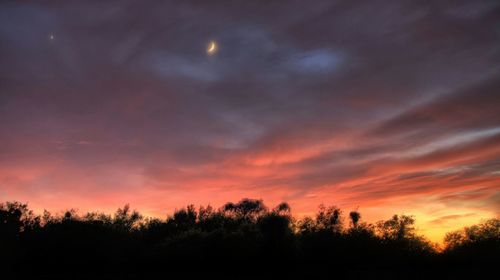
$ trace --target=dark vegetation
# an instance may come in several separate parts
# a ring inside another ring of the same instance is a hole
[[[500,253],[500,220],[495,219],[445,235],[444,250],[439,251],[425,239],[415,233],[413,216],[395,215],[390,219],[371,224],[363,222],[360,212],[343,213],[339,208],[320,206],[314,218],[307,217],[299,220],[293,219],[289,205],[284,202],[269,210],[261,200],[244,199],[237,203],[228,203],[219,209],[215,209],[210,206],[196,208],[191,205],[176,211],[165,220],[146,218],[126,205],[113,215],[90,213],[79,215],[76,211],[70,210],[61,215],[53,215],[47,212],[40,216],[34,214],[25,203],[11,202],[0,204],[0,259],[2,275],[73,276],[77,275],[102,276],[109,278],[124,278],[156,274],[163,275],[167,278],[180,273],[185,276],[228,276],[234,279],[274,275],[280,278],[315,278],[321,275],[329,279],[340,278],[428,279],[433,277],[446,279],[467,278],[496,271]]]

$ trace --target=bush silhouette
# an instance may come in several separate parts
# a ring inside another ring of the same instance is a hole
[[[484,263],[496,258],[497,262],[500,255],[500,219],[491,219],[482,223],[468,227],[466,227],[461,230],[447,233],[444,239],[445,249],[445,255],[457,262],[464,263],[468,263],[472,262],[477,263]],[[474,255],[474,258],[469,257]]]
[[[343,212],[335,206],[320,206],[315,216],[295,219],[288,204],[282,203],[273,208],[266,207],[262,200],[243,199],[236,203],[227,203],[217,210],[211,206],[196,207],[192,205],[177,210],[166,219],[146,218],[126,204],[112,215],[95,212],[80,214],[74,210],[69,210],[60,215],[54,215],[46,211],[40,216],[33,213],[26,204],[15,202],[0,203],[0,264],[4,274],[32,273],[38,275],[56,276],[78,273],[129,277],[152,273],[158,273],[191,275],[198,273],[245,272],[245,276],[260,275],[265,271],[281,277],[298,278],[316,277],[320,275],[347,277],[353,273],[360,273],[360,278],[379,272],[386,278],[400,279],[400,271],[426,271],[432,275],[452,275],[456,278],[468,274],[463,272],[465,268],[476,274],[492,268],[500,253],[500,220],[494,219],[447,234],[445,240],[445,249],[440,253],[424,238],[416,234],[413,216],[395,215],[389,219],[372,224],[363,222],[360,212],[352,211],[348,214],[349,224],[345,226]]]

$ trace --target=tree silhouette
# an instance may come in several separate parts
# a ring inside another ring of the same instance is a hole
[[[349,216],[351,220],[352,227],[357,228],[358,226],[359,221],[361,217],[361,214],[359,212],[355,211],[351,211],[349,214]]]
[[[267,209],[262,200],[244,198],[236,204],[232,203],[228,203],[224,205],[223,210],[227,213],[241,219],[250,219],[254,220],[261,214],[266,213]]]
[[[415,221],[414,217],[405,215],[397,216],[399,215],[394,215],[391,219],[384,221],[379,221],[377,224],[377,231],[383,238],[391,240],[403,240],[407,238],[413,238],[415,234],[415,230],[414,225]]]
[[[13,202],[0,203],[0,265],[3,275],[10,273],[30,272],[36,275],[42,273],[51,276],[73,275],[85,271],[98,271],[109,278],[128,277],[151,273],[165,273],[171,276],[177,272],[185,276],[199,272],[204,276],[210,272],[233,271],[257,278],[265,272],[277,275],[282,278],[318,278],[322,275],[333,275],[340,278],[353,271],[368,271],[372,274],[382,273],[383,278],[400,279],[399,271],[427,271],[432,275],[449,276],[454,270],[453,279],[471,273],[476,276],[493,268],[500,253],[500,223],[497,218],[447,234],[444,251],[438,252],[422,237],[416,233],[414,216],[394,215],[390,219],[371,224],[361,221],[361,214],[355,210],[349,213],[350,227],[344,228],[341,208],[321,205],[315,216],[296,219],[292,216],[290,206],[283,202],[269,210],[261,200],[247,198],[235,203],[228,203],[218,209],[208,206],[195,207],[191,205],[178,209],[166,219],[146,218],[126,204],[112,215],[96,212],[80,214],[75,210],[68,210],[59,215],[54,215],[46,211],[40,216],[34,214],[25,203]]]
[[[340,232],[342,229],[342,222],[341,217],[342,211],[335,206],[326,207],[320,204],[318,213],[316,215],[316,225],[318,229],[335,232]]]
[[[444,239],[445,251],[446,256],[457,261],[466,262],[490,262],[500,256],[500,219],[490,219],[479,224],[468,227],[464,227],[463,229],[447,233]],[[473,260],[470,260],[470,256],[475,256]]]

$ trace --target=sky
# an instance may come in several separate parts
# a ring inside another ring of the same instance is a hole
[[[500,2],[494,1],[119,1],[1,1],[0,11],[0,201],[19,200],[36,210],[60,211],[70,208],[111,212],[127,203],[149,216],[163,217],[186,204],[217,206],[246,197],[263,199],[269,207],[286,200],[296,216],[312,215],[320,204],[340,206],[346,212],[358,209],[364,221],[373,222],[399,214],[416,215],[418,231],[437,242],[445,232],[500,215]],[[211,41],[218,45],[215,53],[206,53]]]

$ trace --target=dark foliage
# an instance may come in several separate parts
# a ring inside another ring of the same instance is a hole
[[[142,276],[160,273],[167,276],[181,274],[187,277],[206,275],[244,278],[274,275],[280,278],[306,278],[315,277],[363,279],[368,277],[397,279],[460,278],[493,271],[500,254],[500,220],[494,219],[447,235],[445,239],[445,250],[439,253],[427,240],[415,233],[413,216],[395,215],[390,219],[372,224],[362,222],[360,213],[356,211],[349,212],[347,227],[340,208],[320,206],[315,218],[306,217],[299,220],[293,218],[288,203],[281,203],[270,211],[261,200],[244,199],[236,203],[228,203],[219,209],[209,206],[196,208],[192,205],[178,210],[165,220],[145,218],[127,205],[117,210],[115,214],[91,213],[80,215],[73,210],[54,216],[47,212],[40,216],[35,215],[26,204],[11,202],[0,204],[0,261],[3,274],[49,276],[81,275],[91,277],[117,278]]]

